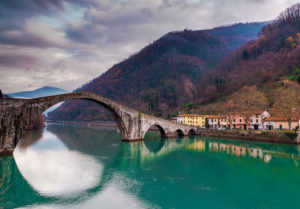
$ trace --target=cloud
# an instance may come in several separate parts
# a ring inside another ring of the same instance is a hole
[[[31,46],[40,47],[65,47],[68,41],[64,36],[64,32],[58,30],[47,25],[32,21],[26,21],[20,29],[9,29],[4,31],[0,35],[0,43],[7,45]]]
[[[25,66],[24,63],[29,63],[30,65],[34,65],[36,64],[38,60],[37,60],[33,57],[21,54],[6,54],[0,53],[0,64],[5,66],[8,68],[13,68],[13,69],[17,67],[23,67]]]
[[[141,0],[118,0],[114,1],[108,0],[29,0],[25,1],[13,0],[1,0],[0,7],[0,87],[5,92],[28,90],[42,86],[53,85],[71,90],[78,87],[104,72],[110,67],[135,53],[145,46],[168,32],[187,28],[195,30],[210,28],[221,25],[239,22],[264,21],[273,19],[286,8],[297,2],[296,0],[275,0],[271,2],[264,0],[243,0],[239,1],[233,0]],[[18,86],[14,84],[17,79],[19,81]]]
[[[38,14],[51,12],[49,11],[53,10],[62,9],[63,7],[63,1],[59,0],[28,0],[24,1],[14,0],[1,0],[0,9],[2,15],[5,16],[14,16],[14,15],[26,17]]]

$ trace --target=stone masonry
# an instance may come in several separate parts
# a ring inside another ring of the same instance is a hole
[[[127,141],[143,140],[146,133],[151,126],[157,126],[159,129],[162,137],[174,137],[178,135],[196,134],[196,127],[176,123],[166,120],[148,115],[122,105],[96,94],[88,92],[79,92],[77,93],[73,93],[30,99],[0,98],[0,150],[13,150],[24,133],[35,120],[46,110],[50,107],[60,102],[73,99],[84,99],[96,102],[97,103],[107,109],[112,115],[116,121],[120,130],[122,140]]]

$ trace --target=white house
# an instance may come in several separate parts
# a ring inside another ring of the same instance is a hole
[[[220,115],[208,115],[207,117],[208,123],[211,129],[223,128],[227,126],[227,121],[226,116]]]
[[[177,123],[182,123],[183,117],[180,115],[178,115],[177,118]]]
[[[215,115],[208,115],[207,118],[209,126],[211,129],[217,129],[219,126],[219,117]]]
[[[261,113],[255,113],[252,117],[251,116],[249,121],[250,125],[250,129],[255,130],[263,130],[264,128],[263,120],[266,118],[271,116],[269,112],[267,111],[265,111]]]

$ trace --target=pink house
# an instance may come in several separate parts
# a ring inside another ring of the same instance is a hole
[[[231,129],[246,129],[247,127],[245,122],[245,118],[243,116],[236,114],[237,115],[233,115],[229,116],[229,125]]]

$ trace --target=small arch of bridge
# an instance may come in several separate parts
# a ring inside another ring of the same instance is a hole
[[[196,130],[194,129],[190,129],[188,133],[190,135],[196,135]]]
[[[158,129],[160,133],[160,137],[162,138],[166,138],[167,137],[165,129],[160,125],[156,123],[152,124],[151,124],[147,126],[143,134],[143,138],[144,138],[147,132],[150,131],[151,131],[152,128],[156,128]]]
[[[178,137],[183,137],[184,136],[184,132],[180,129],[178,129],[177,128],[176,133]]]

